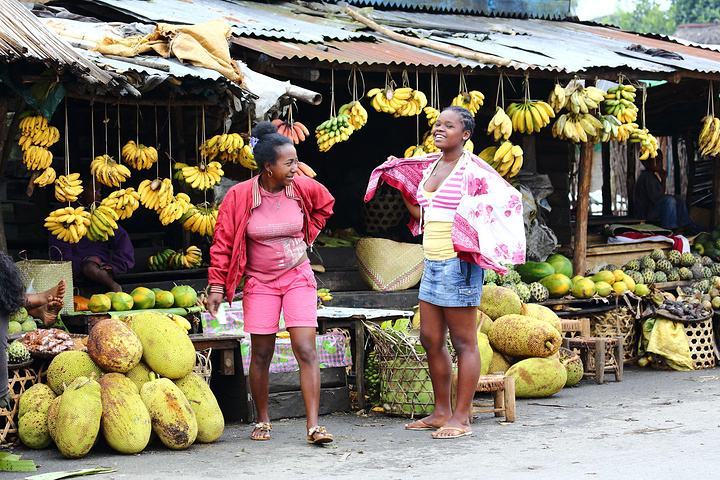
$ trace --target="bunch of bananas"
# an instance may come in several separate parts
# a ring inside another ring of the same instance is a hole
[[[90,223],[87,230],[87,239],[94,242],[106,242],[110,237],[114,237],[115,232],[118,228],[117,222],[119,217],[116,211],[108,206],[104,206],[101,204],[92,210],[90,218]]]
[[[600,120],[602,124],[602,129],[600,133],[598,140],[603,143],[612,140],[619,140],[620,128],[623,124],[615,116],[611,115],[601,115]]]
[[[140,196],[140,201],[144,207],[158,212],[174,199],[173,186],[171,180],[167,178],[163,179],[157,178],[153,180],[146,179],[142,181],[138,187],[138,192]]]
[[[311,178],[315,178],[318,174],[309,165],[303,162],[299,161],[298,164],[297,174],[301,176],[306,176]]]
[[[316,127],[315,134],[318,147],[321,152],[326,152],[334,145],[342,141],[347,141],[350,135],[354,132],[354,128],[350,122],[350,117],[347,113],[343,113],[331,118],[323,122]]]
[[[169,269],[179,270],[180,269],[191,269],[200,267],[202,263],[202,252],[198,246],[190,246],[184,251],[179,251],[175,252],[168,258],[167,265]]]
[[[720,152],[720,119],[716,118],[711,115],[708,115],[703,118],[703,124],[699,135],[698,144],[698,148],[701,155],[706,156],[717,156]]]
[[[184,193],[178,193],[163,208],[158,211],[160,222],[161,220],[162,225],[166,226],[178,220],[189,211],[192,206],[189,196]]]
[[[625,123],[627,124],[622,124],[618,127],[618,131],[616,139],[619,142],[626,142],[634,131],[639,128],[639,125],[635,123]]]
[[[306,139],[306,137],[310,135],[309,131],[305,125],[299,121],[275,119],[271,123],[277,127],[278,133],[292,140],[294,144],[298,144]]]
[[[566,109],[575,114],[587,114],[591,111],[596,110],[605,98],[605,91],[592,86],[584,87],[577,83],[575,83],[566,88]]]
[[[599,119],[588,113],[584,114],[567,113],[559,116],[552,128],[552,133],[554,137],[571,141],[575,143],[593,141],[603,130],[603,126]]]
[[[121,154],[126,163],[136,170],[146,170],[152,167],[158,160],[158,153],[155,147],[143,145],[132,140],[130,140],[122,147]]]
[[[497,171],[502,176],[508,180],[516,176],[522,167],[523,163],[523,151],[521,147],[508,141],[504,141],[499,147],[490,146],[480,152],[479,157],[485,161]]]
[[[98,182],[109,187],[118,187],[131,176],[130,170],[125,166],[116,162],[112,157],[107,154],[103,154],[94,158],[90,165],[91,174],[95,177]]]
[[[477,112],[484,103],[484,96],[481,92],[476,90],[468,91],[459,93],[452,101],[450,105],[463,107],[470,111],[474,116]]]
[[[657,158],[659,145],[657,138],[650,134],[647,128],[640,129],[638,128],[631,133],[629,140],[631,142],[640,144],[640,151],[639,160],[643,161],[649,158]]]
[[[254,153],[250,145],[246,144],[242,148],[237,160],[240,165],[250,170],[257,170],[258,166],[254,158]]]
[[[497,106],[495,115],[491,119],[487,128],[487,134],[492,136],[496,142],[501,139],[508,140],[513,130],[513,122],[502,107]]]
[[[203,157],[210,160],[220,160],[224,162],[228,161],[236,163],[240,163],[240,155],[245,143],[240,134],[236,133],[225,133],[216,135],[202,143],[200,147],[200,152]]]
[[[396,117],[417,115],[427,106],[427,99],[424,93],[419,90],[415,90],[410,87],[403,87],[395,88],[387,87],[383,89],[379,88],[373,88],[367,93],[367,97],[372,98],[371,105],[376,111],[391,114]]]
[[[147,265],[149,271],[164,271],[169,269],[169,260],[176,252],[171,249],[165,249],[153,255],[148,258]]]
[[[220,182],[221,178],[224,174],[221,164],[215,161],[212,161],[206,164],[201,162],[198,166],[187,166],[181,169],[184,181],[193,189],[206,190],[212,187]]]
[[[54,192],[56,200],[63,203],[77,201],[84,190],[79,173],[72,173],[67,175],[62,175],[57,178],[55,184],[55,192]]]
[[[522,133],[527,133],[538,132],[550,123],[550,119],[555,117],[555,113],[552,107],[547,103],[543,101],[528,101],[521,103],[513,103],[508,106],[507,113],[511,120],[513,130]]]
[[[631,123],[636,121],[638,112],[638,108],[635,104],[636,90],[634,86],[621,84],[608,89],[603,105],[605,113],[616,116],[622,123]]]
[[[370,404],[374,406],[380,404],[380,380],[379,363],[377,358],[377,354],[374,350],[369,353],[367,360],[367,365],[365,369],[365,376],[368,400]]]
[[[218,213],[218,208],[208,206],[198,205],[190,208],[190,209],[180,220],[185,230],[202,235],[213,237]]]
[[[40,146],[30,145],[23,153],[23,162],[28,170],[35,171],[44,170],[51,166],[53,158],[53,154],[46,148]]]
[[[556,83],[548,98],[548,103],[553,109],[557,113],[565,107],[567,99],[566,93],[566,89],[558,83]]]
[[[403,158],[415,158],[424,156],[427,153],[422,145],[412,145],[405,150],[403,154]]]
[[[471,154],[474,153],[474,142],[473,144],[472,140],[468,139],[465,143],[463,147],[463,149],[471,153]]]
[[[122,220],[130,218],[139,207],[140,203],[140,195],[133,187],[112,191],[108,196],[101,201],[101,205],[109,208],[113,210],[117,213],[119,219]]]
[[[320,302],[327,302],[332,301],[333,297],[329,289],[327,288],[321,288],[317,290],[317,296]]]
[[[35,115],[23,118],[19,123],[19,127],[21,134],[18,143],[22,150],[26,151],[30,146],[49,147],[55,144],[59,140],[60,136],[59,130],[55,127],[48,124],[48,120],[42,115]]]
[[[37,177],[34,179],[33,183],[41,187],[45,187],[55,182],[56,178],[56,171],[52,167],[48,167]]]
[[[434,127],[438,119],[441,112],[437,109],[433,107],[428,106],[423,109],[424,114],[425,113],[429,127]]]
[[[191,323],[183,316],[172,313],[168,313],[167,316],[180,328],[187,333],[192,329]]]
[[[434,153],[440,151],[436,146],[434,142],[434,137],[431,130],[424,134],[421,145],[423,149],[426,153]]]
[[[85,211],[84,207],[78,207],[76,208],[68,206],[51,212],[45,220],[44,226],[55,236],[60,240],[70,243],[77,243],[86,235],[88,226],[90,225],[90,213]]]
[[[353,101],[343,105],[339,108],[338,114],[342,114],[347,113],[349,116],[349,122],[355,130],[359,130],[367,123],[368,117],[368,113],[359,101]]]

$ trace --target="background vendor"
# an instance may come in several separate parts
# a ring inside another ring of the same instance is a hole
[[[115,280],[116,275],[125,273],[130,269],[134,267],[135,259],[134,247],[126,230],[119,226],[114,235],[105,242],[93,242],[84,237],[76,244],[71,244],[52,237],[49,242],[50,247],[56,247],[60,250],[63,260],[72,262],[73,276],[76,280],[85,280],[97,285],[99,290],[117,292],[121,291],[121,287]],[[86,187],[83,197],[84,204],[89,209],[93,201],[99,202],[102,198],[98,184],[93,196],[92,179],[82,182]]]
[[[686,230],[691,234],[699,232],[703,229],[690,219],[686,202],[682,198],[664,194],[667,174],[664,168],[662,152],[658,152],[658,156],[653,159],[649,159],[643,162],[644,169],[636,180],[634,191],[634,202],[635,216],[650,222],[658,223],[661,227],[674,231],[681,230]]]

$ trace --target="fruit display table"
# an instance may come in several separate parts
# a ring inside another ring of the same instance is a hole
[[[131,314],[150,312],[179,315],[185,317],[192,315],[198,314],[202,311],[202,307],[195,307],[183,308],[175,307],[164,309],[150,309],[122,311],[112,311],[97,313],[86,311],[62,314],[59,318],[66,327],[70,333],[88,334],[93,325],[102,319],[111,318],[117,318]]]

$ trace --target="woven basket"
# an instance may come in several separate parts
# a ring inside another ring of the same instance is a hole
[[[73,291],[73,280],[72,263],[68,261],[59,261],[36,259],[26,259],[16,262],[16,264],[22,276],[26,290],[33,292],[41,292],[56,286],[60,280],[65,280],[66,284],[65,294],[63,299],[64,305],[61,314],[74,312]]]
[[[378,190],[374,196],[368,203],[364,204],[363,211],[363,219],[367,233],[378,233],[398,225],[407,213],[407,211],[399,191],[393,188],[383,185]]]
[[[703,369],[714,368],[716,365],[716,358],[717,354],[714,336],[712,317],[709,319],[701,322],[689,323],[684,324],[685,333],[688,339],[691,357],[693,361],[693,365],[695,369]]]
[[[592,335],[598,337],[608,337],[612,338],[619,337],[623,337],[624,362],[628,362],[634,360],[638,354],[638,333],[637,322],[633,311],[626,307],[619,307],[619,308],[598,314],[590,315]]]
[[[10,394],[10,409],[0,408],[0,447],[5,447],[17,442],[17,414],[20,396],[29,388],[37,382],[37,375],[33,369],[27,368],[14,368],[9,371],[8,390]]]
[[[356,253],[360,275],[370,288],[375,291],[386,292],[405,290],[418,284],[422,277],[424,266],[424,257],[422,245],[396,242],[391,240],[376,238],[363,238],[357,242]]]
[[[210,348],[205,350],[196,352],[196,363],[192,371],[197,374],[203,378],[208,385],[210,385],[212,373],[212,361],[211,363],[212,348]]]

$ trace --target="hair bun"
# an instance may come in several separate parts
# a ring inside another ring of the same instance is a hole
[[[279,133],[277,127],[268,121],[262,121],[257,124],[252,130],[252,136],[256,138],[260,139],[265,136]]]

